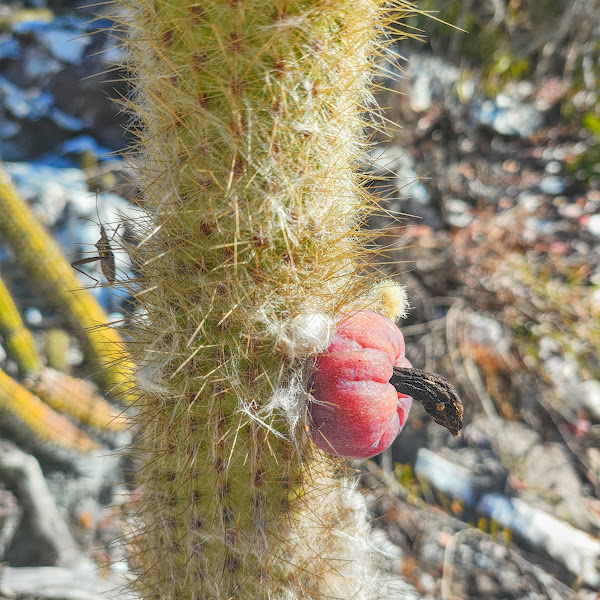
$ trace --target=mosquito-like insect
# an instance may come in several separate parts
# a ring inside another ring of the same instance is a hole
[[[112,284],[115,280],[116,274],[115,258],[111,247],[111,243],[114,239],[120,227],[120,223],[109,240],[104,226],[101,221],[98,209],[98,190],[96,193],[96,208],[100,230],[100,239],[95,244],[99,256],[88,257],[72,262],[71,266],[78,271],[96,282],[95,287],[99,284],[99,281],[78,267],[82,265],[100,261],[101,270],[107,281]],[[84,217],[79,217],[84,220],[93,221]]]

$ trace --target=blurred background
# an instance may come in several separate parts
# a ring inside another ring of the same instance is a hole
[[[600,599],[600,133],[600,0],[423,0],[417,7],[426,13],[408,21],[419,38],[395,44],[392,64],[381,64],[379,97],[389,134],[375,133],[364,168],[367,185],[380,197],[383,210],[370,224],[383,230],[381,271],[407,286],[412,311],[401,324],[407,343],[407,355],[415,366],[444,374],[457,386],[465,402],[465,429],[457,440],[433,423],[418,404],[393,447],[377,460],[358,464],[375,518],[376,535],[398,598],[526,600]],[[0,219],[0,562],[0,598],[126,598],[126,592],[115,592],[131,571],[124,546],[119,544],[134,495],[128,459],[115,453],[131,439],[121,414],[128,400],[116,383],[103,381],[90,349],[95,340],[76,332],[98,325],[82,317],[79,302],[118,325],[133,307],[125,290],[106,286],[103,260],[79,265],[89,276],[74,271],[68,263],[96,257],[101,223],[113,251],[118,279],[134,276],[122,246],[135,242],[127,221],[134,213],[136,190],[118,153],[129,143],[119,105],[111,101],[127,95],[127,86],[112,65],[123,57],[101,6],[48,0],[0,4],[0,160],[16,189],[0,174]],[[69,273],[80,278],[71,288],[89,286],[93,299],[61,292],[62,270],[41,260],[54,252],[36,228],[24,231],[17,217],[39,221],[59,244]]]

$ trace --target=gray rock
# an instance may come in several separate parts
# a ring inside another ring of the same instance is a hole
[[[500,93],[495,100],[488,99],[475,101],[472,107],[472,117],[475,123],[489,126],[502,135],[515,136],[526,138],[530,136],[543,125],[543,114],[531,104],[522,103],[505,93]]]
[[[102,449],[76,458],[73,464],[75,471],[68,473],[59,469],[46,474],[47,484],[60,510],[66,515],[76,512],[78,505],[91,499],[97,501],[122,482],[123,476],[121,468],[122,456],[118,450],[112,451]],[[119,447],[127,446],[131,441],[130,432],[121,432],[116,438],[113,444]]]
[[[0,34],[0,60],[9,59],[16,59],[20,56],[21,50],[19,42],[15,38],[8,34],[2,33],[4,34]]]
[[[540,189],[543,193],[554,196],[557,196],[564,192],[565,188],[566,188],[564,180],[562,178],[555,176],[549,176],[543,178],[540,183]]]
[[[409,104],[413,111],[420,113],[424,113],[431,107],[432,103],[431,76],[425,70],[416,76],[410,88],[409,95]]]
[[[367,166],[369,172],[377,174],[385,180],[375,184],[380,187],[385,195],[389,195],[392,191],[399,197],[403,199],[410,199],[420,205],[426,205],[430,202],[431,196],[421,181],[415,169],[414,159],[401,147],[396,145],[378,145],[371,151],[371,164]]]
[[[573,404],[571,394],[567,393],[567,389],[580,383],[580,366],[574,358],[565,354],[561,353],[552,356],[543,362],[544,369],[557,391],[561,396],[565,403],[573,408],[577,408],[577,404]]]
[[[505,421],[498,422],[485,418],[481,418],[474,421],[471,425],[472,428],[490,441],[490,445],[495,455],[502,460],[505,457],[519,457],[524,455],[535,445],[541,441],[539,434],[521,423]]]
[[[447,200],[444,205],[445,211],[445,219],[448,224],[454,227],[462,228],[463,227],[467,227],[473,220],[473,216],[469,205],[461,199],[453,198]]]
[[[584,530],[592,530],[598,527],[600,523],[587,506],[582,482],[564,449],[561,444],[542,444],[540,436],[534,431],[519,423],[502,421],[500,426],[487,419],[478,419],[469,426],[469,430],[466,434],[466,441],[472,437],[472,430],[489,439],[494,454],[504,464],[511,465],[509,481],[512,481],[515,494],[539,508]]]
[[[11,138],[17,135],[21,128],[17,122],[8,120],[0,120],[0,138],[4,138],[6,139]]]
[[[573,392],[579,405],[586,409],[590,416],[595,422],[600,423],[600,381],[596,380],[590,380],[579,383],[574,389]]]
[[[475,580],[477,591],[479,597],[487,597],[489,598],[496,597],[499,591],[499,587],[492,577],[490,577],[487,573],[483,572],[479,572],[475,574]],[[482,569],[487,569],[487,565],[486,567],[478,567]]]
[[[474,505],[477,499],[477,481],[472,472],[425,448],[419,448],[414,468],[416,476],[425,480],[435,489],[445,493],[454,498],[458,498],[470,506]]]
[[[507,352],[509,343],[507,340],[504,329],[499,322],[489,317],[476,313],[471,313],[468,317],[469,328],[468,333],[469,340],[473,343],[481,345],[498,347],[500,345],[505,345]]]
[[[425,448],[419,448],[414,468],[417,477],[426,480],[431,487],[448,495],[453,499],[459,499],[469,506],[474,506],[481,494],[502,489],[506,478],[506,472],[501,463],[487,450],[483,449],[463,448],[456,450],[444,449],[443,454],[433,452]]]
[[[43,320],[43,316],[40,310],[36,307],[28,307],[24,312],[24,317],[26,322],[31,325],[35,326],[39,326]]]
[[[0,80],[0,122],[4,113],[21,128],[17,137],[15,132],[8,138],[4,135],[0,147],[4,160],[20,160],[43,155],[76,132],[87,129],[112,151],[124,147],[123,128],[126,118],[108,98],[126,95],[126,81],[114,81],[114,73],[107,65],[107,59],[118,60],[120,52],[117,41],[102,33],[92,36],[81,35],[95,28],[85,24],[85,19],[65,16],[57,18],[51,23],[29,21],[15,24],[10,36],[0,36],[0,58],[3,62],[3,75]],[[111,51],[105,54],[101,52],[106,46]]]
[[[73,569],[50,567],[24,568],[0,567],[0,593],[16,598],[43,598],[47,600],[104,600],[118,598],[122,600],[136,600],[140,597],[133,593],[126,579],[113,576],[102,578],[99,573],[97,566],[91,564],[84,567]]]
[[[500,494],[487,494],[481,498],[477,508],[480,513],[513,531],[515,535],[527,541],[531,546],[541,549],[558,561],[587,585],[597,587],[600,583],[600,542],[596,539],[549,514],[530,505],[518,498],[509,498]]]
[[[15,445],[6,441],[0,441],[0,479],[14,490],[23,508],[23,514],[15,540],[7,552],[7,558],[12,564],[33,565],[75,566],[80,561],[82,556],[63,518],[60,514],[45,481],[40,465],[36,458],[23,452]]]
[[[542,203],[542,199],[540,196],[527,191],[523,191],[518,198],[519,203],[527,212],[532,213],[538,210]]]
[[[597,528],[600,524],[586,504],[582,482],[562,445],[558,444],[535,444],[525,455],[521,456],[512,472],[513,476],[519,479],[521,483],[515,491],[517,496],[530,504],[571,524],[580,529],[588,531]]]
[[[45,81],[52,75],[64,68],[63,64],[48,54],[46,50],[38,46],[30,46],[25,49],[23,60],[24,71],[23,76],[30,81],[37,80]]]
[[[78,30],[60,28],[49,24],[47,27],[38,29],[38,39],[42,46],[46,48],[52,56],[58,60],[71,64],[78,64],[82,61],[85,50],[91,42],[90,36],[82,36]]]
[[[22,515],[22,510],[18,503],[16,498],[13,493],[0,487],[0,561],[4,560],[6,551],[9,547],[16,531]]]
[[[587,224],[587,228],[594,236],[600,237],[600,214],[595,214],[590,216]]]

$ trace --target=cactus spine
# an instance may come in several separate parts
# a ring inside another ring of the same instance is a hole
[[[370,102],[371,61],[384,48],[380,35],[391,14],[397,22],[410,6],[378,0],[210,0],[192,3],[175,0],[122,0],[119,18],[127,32],[128,67],[136,90],[129,105],[140,142],[132,156],[142,188],[141,244],[132,252],[141,274],[134,291],[143,310],[136,336],[140,413],[140,534],[135,538],[140,568],[138,588],[146,599],[375,598],[378,590],[362,500],[340,473],[340,467],[312,447],[305,432],[307,385],[313,355],[326,347],[331,324],[346,310],[373,306],[372,279],[364,275],[367,237],[359,227],[373,205],[360,186],[355,167],[363,143],[364,113]]]

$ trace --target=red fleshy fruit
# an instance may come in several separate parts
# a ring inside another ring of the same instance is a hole
[[[394,366],[411,368],[411,363],[405,358],[405,346],[402,333],[390,319],[369,311],[363,311],[346,316],[340,323],[327,350],[316,358],[316,371],[313,377],[312,390],[313,401],[310,405],[312,439],[319,448],[331,454],[343,457],[360,459],[374,456],[389,447],[405,423],[412,401],[411,397],[397,392],[390,382]]]

